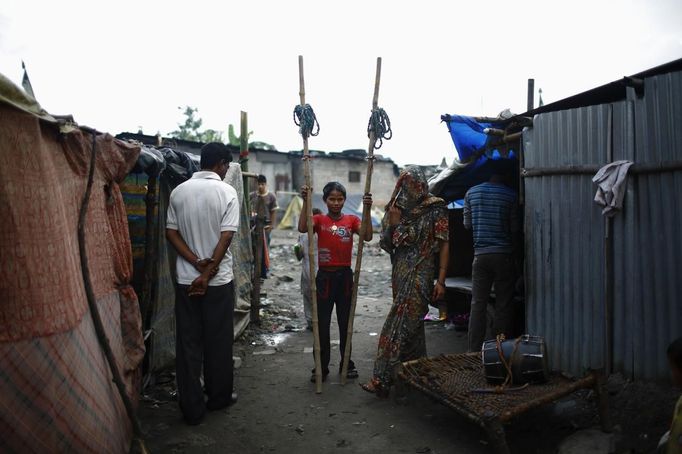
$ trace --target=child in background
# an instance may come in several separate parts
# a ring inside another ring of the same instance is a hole
[[[669,431],[662,437],[658,447],[657,453],[662,454],[682,454],[682,395],[677,402],[674,410],[672,423]],[[672,385],[678,388],[682,388],[682,338],[678,338],[670,344],[667,350],[667,355],[671,371]]]
[[[319,269],[316,277],[320,348],[323,381],[328,376],[331,355],[330,338],[331,315],[335,304],[340,337],[340,347],[341,361],[338,366],[341,373],[347,334],[353,284],[353,272],[350,267],[353,247],[353,234],[360,235],[361,220],[356,216],[343,214],[342,209],[346,200],[346,189],[339,182],[330,182],[323,188],[323,197],[328,209],[327,215],[320,214],[313,217],[314,230],[318,238],[318,251]],[[304,202],[301,212],[306,212],[311,190],[305,185],[300,192]],[[353,362],[350,360],[346,378],[353,379],[358,377],[358,373]],[[308,232],[307,216],[300,216],[298,228],[300,233]],[[361,241],[371,241],[373,233],[371,227],[366,230]],[[363,204],[371,208],[372,202],[371,194],[363,196]],[[315,369],[310,381],[315,382]]]
[[[311,288],[310,263],[309,256],[309,245],[308,236],[307,232],[299,235],[297,244],[295,246],[295,251],[297,260],[301,261],[301,281],[300,285],[303,298],[304,313],[307,324],[306,329],[312,331],[312,311]],[[317,273],[318,267],[318,259],[317,238],[314,238],[314,246],[315,274]],[[314,216],[322,214],[321,210],[317,208],[313,208],[312,212]],[[305,212],[301,211],[301,216],[306,216]]]

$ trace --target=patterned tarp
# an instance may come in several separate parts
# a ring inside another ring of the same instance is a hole
[[[78,212],[85,189],[92,141],[91,133],[77,129],[67,134],[61,134],[58,125],[19,109],[0,97],[0,452],[119,452],[128,452],[131,438],[131,427],[95,333],[85,294],[80,265],[77,235]],[[93,188],[86,220],[86,244],[91,278],[97,303],[111,347],[132,399],[136,402],[139,365],[144,355],[140,316],[136,295],[131,286],[132,261],[126,214],[118,184],[134,165],[140,149],[101,134],[96,137],[98,150]]]
[[[232,162],[224,181],[233,186],[237,192],[240,202],[240,227],[233,238],[230,248],[233,258],[234,285],[235,293],[234,324],[234,334],[235,338],[241,335],[249,324],[253,285],[252,287],[252,273],[254,262],[249,225],[249,214],[246,209],[242,171],[240,165]]]

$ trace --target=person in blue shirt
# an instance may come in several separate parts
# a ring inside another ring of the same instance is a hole
[[[472,299],[469,324],[468,341],[469,351],[480,351],[485,338],[487,310],[487,306],[493,283],[495,287],[495,313],[493,323],[493,336],[500,334],[511,335],[513,321],[513,310],[512,301],[516,278],[513,254],[514,246],[513,236],[519,229],[518,204],[516,193],[505,184],[505,178],[501,169],[495,169],[495,173],[489,181],[473,187],[466,193],[464,208],[464,227],[472,230],[474,243],[474,259],[472,267]]]

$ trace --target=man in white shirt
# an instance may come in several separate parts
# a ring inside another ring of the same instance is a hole
[[[194,173],[192,178],[176,187],[171,193],[167,216],[166,237],[178,252],[176,264],[177,277],[176,302],[176,373],[179,403],[186,423],[193,425],[202,421],[206,411],[224,408],[236,401],[236,396],[233,392],[233,368],[232,363],[234,290],[233,285],[232,257],[228,248],[239,225],[239,202],[235,189],[223,181],[232,159],[231,152],[224,144],[210,143],[203,146],[201,152],[201,171]],[[201,386],[202,358],[205,390],[209,400],[204,401],[204,391]]]

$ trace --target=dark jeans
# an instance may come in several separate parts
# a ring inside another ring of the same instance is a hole
[[[234,297],[233,283],[220,286],[209,286],[205,296],[187,296],[188,285],[177,285],[175,310],[176,318],[176,373],[179,405],[186,421],[192,423],[201,419],[207,408],[211,410],[222,408],[230,404],[233,387],[233,319]],[[202,362],[205,388],[209,400],[204,403],[204,392],[201,387],[200,378],[202,371]]]
[[[472,269],[472,277],[473,285],[468,337],[469,351],[480,351],[486,335],[487,307],[493,283],[495,284],[495,313],[492,326],[493,330],[492,336],[499,334],[511,335],[513,322],[513,307],[512,302],[515,284],[515,269],[513,259],[510,254],[486,254],[475,256]]]
[[[351,302],[353,281],[353,273],[350,267],[334,271],[319,270],[316,278],[318,315],[321,352],[321,362],[323,373],[328,373],[331,353],[330,338],[330,329],[332,313],[335,304],[340,337],[340,350],[341,360],[339,364],[339,369],[341,368],[345,350]],[[355,368],[354,363],[349,361],[349,370]]]

